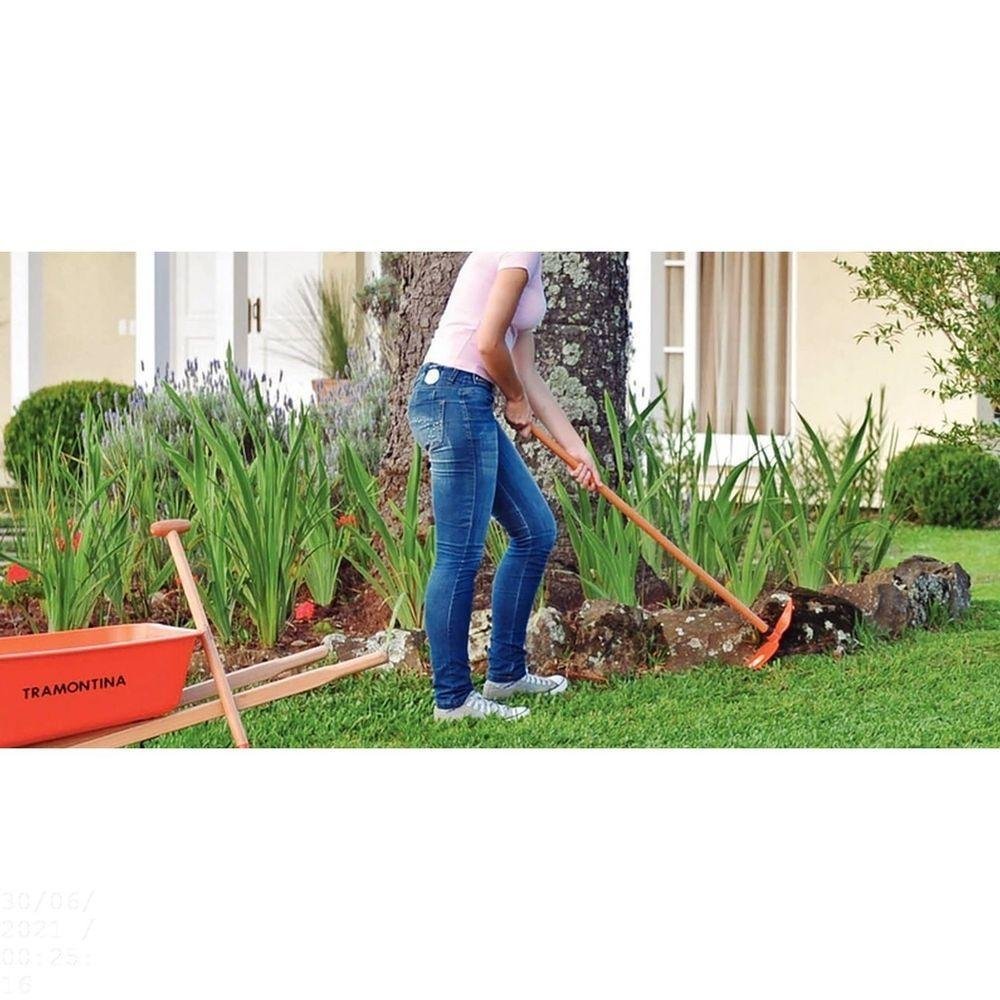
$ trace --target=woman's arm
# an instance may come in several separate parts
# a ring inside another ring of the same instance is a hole
[[[593,458],[548,386],[535,369],[535,356],[534,333],[527,331],[520,333],[513,350],[513,363],[527,396],[531,409],[555,438],[579,463],[573,473],[575,479],[586,488],[594,491],[601,482],[600,475]]]
[[[516,268],[500,268],[493,283],[480,324],[476,332],[476,345],[486,369],[492,379],[500,388],[506,398],[505,418],[522,436],[530,437],[530,428],[533,418],[525,388],[506,344],[506,335],[529,277],[527,270]]]

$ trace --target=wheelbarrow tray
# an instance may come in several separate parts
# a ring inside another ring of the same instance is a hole
[[[195,644],[202,635],[201,631],[152,623],[140,623],[0,638],[0,747],[22,746],[151,718],[173,711],[179,705]]]

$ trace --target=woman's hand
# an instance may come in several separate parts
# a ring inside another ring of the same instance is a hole
[[[585,446],[581,444],[566,449],[570,456],[579,463],[571,473],[572,477],[582,486],[592,492],[596,492],[601,484],[600,474],[593,458]]]
[[[507,399],[505,407],[505,418],[508,424],[517,431],[517,436],[526,440],[532,437],[531,429],[534,417],[530,404],[526,396],[522,396],[518,399]]]

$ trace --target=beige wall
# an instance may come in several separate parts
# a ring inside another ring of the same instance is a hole
[[[128,384],[134,381],[135,336],[119,334],[119,321],[135,318],[134,253],[45,253],[43,263],[43,304],[42,308],[43,338],[43,384],[48,385],[75,379],[107,379]]]
[[[873,304],[853,301],[853,279],[833,261],[838,256],[855,263],[864,263],[864,253],[798,253],[797,257],[798,279],[794,400],[797,408],[812,425],[834,432],[841,416],[857,423],[863,415],[867,396],[877,397],[881,385],[886,388],[886,407],[890,421],[898,428],[900,448],[912,442],[918,426],[941,426],[946,414],[951,420],[970,421],[978,414],[975,400],[952,401],[945,407],[924,391],[935,384],[928,371],[927,350],[942,347],[937,340],[906,338],[892,351],[867,340],[856,342],[855,337],[885,315]]]
[[[329,279],[338,279],[343,280],[356,288],[360,287],[364,280],[364,254],[356,252],[324,252],[323,257],[324,276]]]
[[[134,257],[132,253],[50,253],[42,254],[42,375],[40,384],[45,386],[76,379],[111,380],[131,385],[134,378],[135,336],[119,334],[119,320],[132,320],[135,316]],[[9,343],[10,325],[10,254],[4,252],[0,257],[0,469],[2,465],[2,434],[10,415]],[[7,477],[0,471],[0,486],[9,484]]]
[[[345,289],[352,295],[361,289],[365,280],[365,254],[361,252],[323,252],[323,275],[325,280],[344,283]],[[365,318],[358,309],[355,315],[356,327],[359,338],[363,337],[366,323]]]

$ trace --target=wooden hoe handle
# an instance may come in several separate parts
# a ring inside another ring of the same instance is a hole
[[[601,495],[625,516],[651,537],[675,559],[711,590],[733,610],[762,634],[769,632],[768,624],[756,614],[718,581],[696,563],[639,513],[602,482],[598,489]],[[532,432],[537,439],[565,463],[572,471],[580,464],[546,432],[533,423]]]

